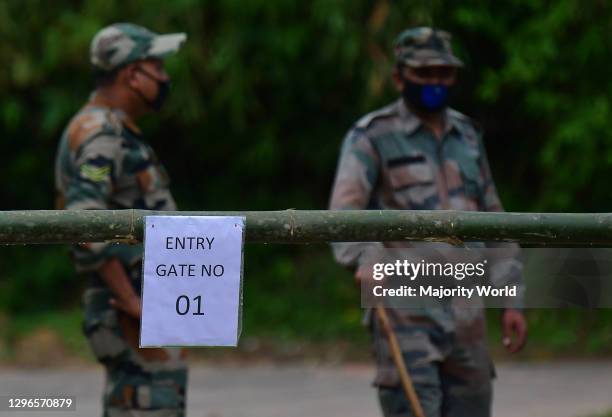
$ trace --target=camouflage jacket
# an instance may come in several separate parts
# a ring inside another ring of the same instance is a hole
[[[129,209],[176,210],[176,205],[169,189],[169,180],[166,171],[157,158],[152,148],[142,140],[140,129],[121,110],[110,108],[96,95],[72,118],[62,136],[60,141],[56,158],[56,176],[57,208],[74,209]],[[142,256],[142,245],[112,245],[103,243],[74,246],[73,253],[78,271],[96,270],[105,260],[115,256],[128,268],[138,263]]]
[[[445,111],[445,130],[441,139],[437,139],[418,117],[409,111],[401,98],[395,102],[363,117],[350,129],[344,140],[331,196],[330,210],[360,209],[456,210],[475,211],[503,211],[491,173],[481,138],[482,132],[470,118],[452,109]],[[383,244],[379,242],[333,244],[334,254],[338,262],[346,266],[358,266],[371,253],[386,246],[396,246],[396,244]]]

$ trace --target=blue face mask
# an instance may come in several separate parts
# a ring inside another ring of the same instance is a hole
[[[441,84],[418,84],[404,79],[404,88],[402,92],[402,95],[405,101],[417,110],[427,113],[434,113],[442,111],[447,106],[449,94],[449,87]]]

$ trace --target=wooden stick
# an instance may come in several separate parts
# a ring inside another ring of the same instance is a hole
[[[402,386],[409,401],[410,405],[415,417],[425,417],[424,413],[417,395],[407,368],[396,336],[392,328],[388,317],[384,307],[379,306],[375,308],[376,314],[381,324],[389,342],[392,358],[399,372]]]

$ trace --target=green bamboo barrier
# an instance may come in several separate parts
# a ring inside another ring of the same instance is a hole
[[[0,244],[38,244],[112,241],[117,242],[137,242],[142,240],[144,217],[150,215],[207,216],[242,215],[246,217],[246,241],[264,243],[306,243],[364,241],[440,241],[452,243],[467,241],[512,241],[529,244],[574,244],[612,245],[612,213],[505,213],[448,211],[366,210],[329,211],[323,210],[303,210],[224,212],[160,212],[131,210],[64,210],[8,211],[0,212]]]

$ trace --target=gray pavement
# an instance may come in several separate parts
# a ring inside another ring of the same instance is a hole
[[[379,415],[375,392],[369,386],[374,371],[370,366],[358,365],[331,367],[319,367],[302,365],[282,366],[257,366],[205,367],[200,365],[191,368],[188,398],[188,417],[272,417],[341,416],[362,417]],[[587,416],[612,409],[612,362],[564,362],[541,364],[501,364],[497,366],[498,378],[495,383],[494,416],[499,417],[570,417]],[[40,395],[63,394],[76,396],[77,411],[60,413],[44,412],[0,412],[0,416],[12,417],[53,416],[100,416],[99,398],[104,376],[99,368],[80,370],[34,370],[0,369],[0,395],[15,394],[33,394]]]

